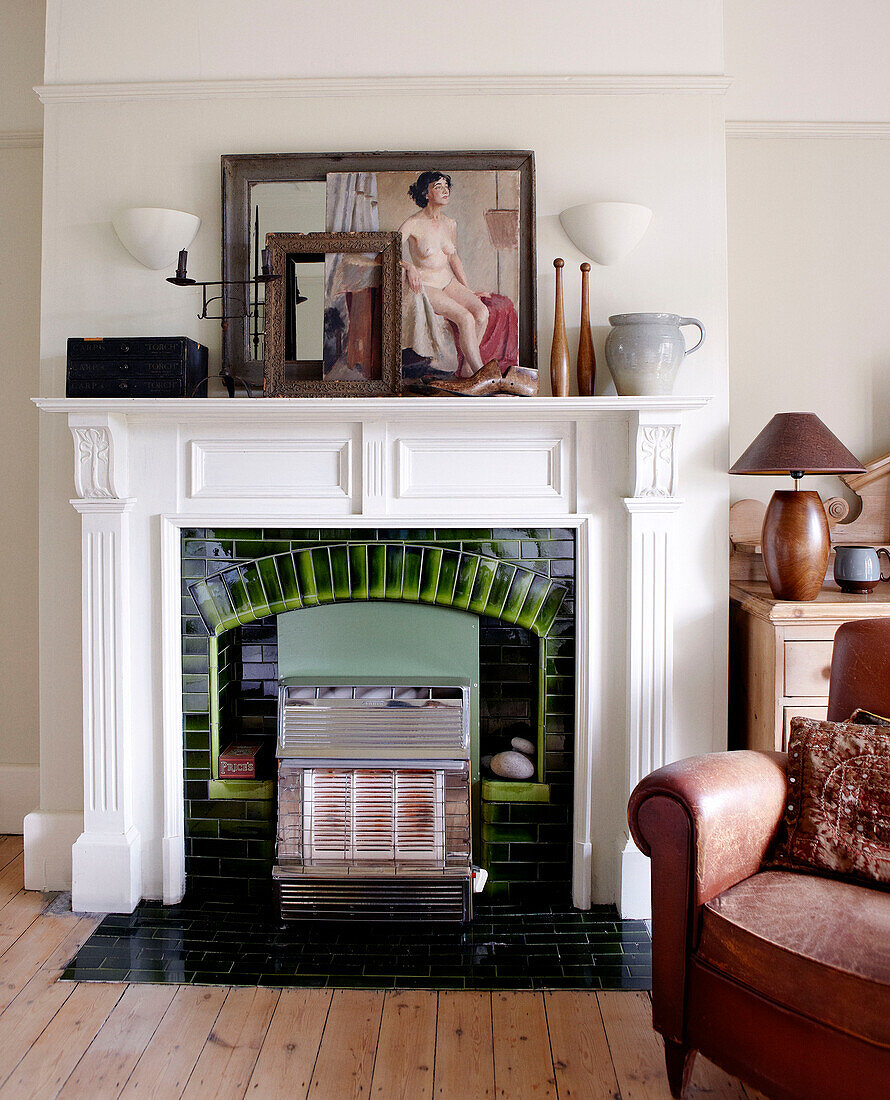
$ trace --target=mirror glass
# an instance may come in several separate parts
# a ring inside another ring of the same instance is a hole
[[[324,351],[325,281],[325,254],[287,254],[285,259],[284,282],[284,355],[287,379],[292,380],[320,377],[322,372]]]
[[[283,278],[274,297],[269,297],[269,324],[277,329],[274,338],[270,333],[268,345],[272,356],[274,346],[283,347],[284,380],[289,383],[308,380],[345,381],[377,380],[381,379],[381,255],[376,253],[312,253],[287,251],[275,264],[283,267]],[[271,309],[282,311],[273,317]]]
[[[261,256],[267,233],[282,232],[308,233],[325,231],[325,201],[326,185],[324,181],[276,181],[250,184],[248,191],[249,209],[249,279],[253,279],[261,268]],[[320,281],[318,294],[305,294],[307,300],[296,314],[297,328],[291,335],[301,342],[288,350],[297,352],[288,359],[322,361],[323,291],[323,265],[315,269],[305,256],[301,256],[296,267],[303,270],[284,272],[288,278],[295,279],[300,289],[310,286],[315,278]],[[261,363],[264,358],[264,320],[265,286],[252,284],[247,344],[248,358]],[[252,299],[256,290],[257,300]]]

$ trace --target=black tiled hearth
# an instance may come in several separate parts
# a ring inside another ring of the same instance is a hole
[[[357,923],[352,925],[296,924],[283,927],[269,907],[198,899],[173,906],[144,901],[131,916],[107,916],[64,971],[62,979],[86,981],[353,988],[501,989],[651,989],[651,943],[645,922],[620,919],[614,907],[602,906],[586,912],[572,909],[518,913],[503,906],[477,906],[474,921],[465,927]]]

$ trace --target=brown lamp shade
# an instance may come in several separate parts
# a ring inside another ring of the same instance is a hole
[[[777,413],[729,470],[734,474],[788,474],[792,472],[828,474],[855,473],[864,472],[865,468],[814,413]]]

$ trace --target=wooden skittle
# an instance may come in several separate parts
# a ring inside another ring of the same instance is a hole
[[[588,281],[590,269],[590,264],[585,262],[580,267],[582,279],[581,288],[581,315],[577,365],[578,393],[582,396],[592,396],[594,391],[596,363],[589,318],[589,298]]]
[[[550,365],[552,395],[556,397],[568,397],[569,387],[569,358],[564,315],[562,270],[565,261],[561,258],[557,258],[553,261],[556,272],[556,281],[554,326]]]

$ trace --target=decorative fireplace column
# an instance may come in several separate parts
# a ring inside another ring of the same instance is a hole
[[[71,415],[69,423],[74,440],[76,498],[70,502],[82,516],[82,599],[84,771],[84,830],[72,848],[72,908],[76,911],[131,911],[142,895],[141,840],[133,821],[131,764],[129,758],[130,716],[130,655],[129,514],[136,501],[125,496],[128,480],[126,427],[113,417]]]
[[[629,515],[628,540],[628,640],[627,719],[628,795],[645,775],[669,761],[672,716],[673,652],[674,619],[672,589],[675,515],[683,503],[677,494],[677,466],[675,442],[681,419],[662,412],[640,411],[636,417],[634,496],[623,500]],[[649,863],[626,832],[623,838],[620,867],[619,907],[623,917],[647,917],[651,911]]]

